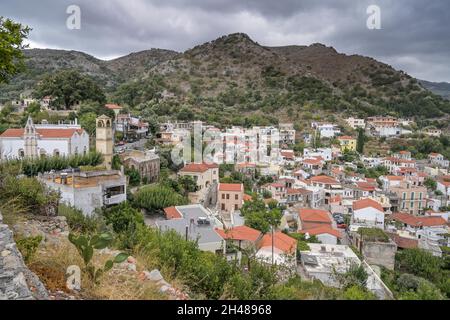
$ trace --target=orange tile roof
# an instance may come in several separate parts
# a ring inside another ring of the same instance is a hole
[[[329,212],[325,210],[316,209],[302,208],[304,209],[299,209],[299,217],[302,222],[327,223],[331,225],[332,221]]]
[[[210,169],[214,168],[218,168],[218,165],[216,164],[196,163],[191,163],[186,165],[179,171],[184,172],[205,172]]]
[[[169,208],[165,208],[164,211],[166,215],[166,219],[170,220],[175,219],[179,219],[183,217],[180,212],[175,208],[177,207],[167,207]]]
[[[239,226],[227,230],[219,229],[215,229],[218,234],[224,239],[233,240],[239,240],[246,241],[255,242],[260,238],[261,234],[261,232],[252,228],[245,226]]]
[[[122,107],[116,104],[106,104],[105,106],[106,108],[114,110],[115,109],[123,109]]]
[[[357,182],[356,184],[358,189],[365,191],[370,191],[368,192],[375,191],[376,187],[373,185],[367,182]]]
[[[334,229],[328,225],[321,225],[316,227],[305,229],[298,232],[304,234],[308,233],[311,236],[316,236],[322,234],[329,234],[334,236],[338,238],[342,238],[342,236],[340,232],[338,230]]]
[[[337,140],[354,140],[356,139],[350,136],[342,136],[337,138],[339,139]]]
[[[322,160],[316,159],[306,159],[301,163],[305,164],[314,165],[318,165],[322,163]]]
[[[394,234],[390,236],[392,240],[396,243],[399,248],[405,249],[409,249],[418,248],[418,241],[417,239],[413,239],[402,237],[396,234]]]
[[[386,179],[392,181],[403,181],[404,179],[404,177],[400,176],[386,176]]]
[[[244,194],[243,199],[245,201],[252,201],[253,199],[253,197],[247,194]]]
[[[372,199],[362,199],[353,202],[353,209],[354,211],[359,210],[370,207],[374,208],[382,212],[383,212],[383,208],[381,204],[378,202]]]
[[[76,133],[81,134],[85,131],[82,129],[65,128],[63,129],[41,129],[37,128],[36,131],[42,139],[54,139],[61,138],[68,139],[72,137]],[[5,138],[21,138],[24,134],[25,129],[7,129],[0,137]]]
[[[237,192],[242,192],[243,190],[243,184],[233,184],[223,183],[219,183],[219,191]]]
[[[273,237],[274,247],[286,253],[294,253],[296,250],[297,244],[297,240],[281,232],[276,232]],[[261,248],[268,247],[272,247],[272,235],[273,234],[269,233],[262,238],[261,247]]]
[[[339,184],[339,182],[335,179],[331,177],[327,176],[315,176],[310,179],[311,182],[314,182],[326,184]]]
[[[391,218],[411,226],[417,227],[424,226],[444,226],[447,224],[446,220],[441,217],[437,216],[422,216],[420,217],[401,212],[391,214]]]
[[[308,194],[312,192],[308,190],[307,189],[299,188],[298,189],[288,188],[287,190],[287,194]]]

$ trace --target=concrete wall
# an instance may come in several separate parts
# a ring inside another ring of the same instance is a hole
[[[377,242],[363,242],[361,251],[364,257],[368,264],[373,265],[383,266],[391,270],[395,269],[394,268],[395,262],[395,255],[397,251],[397,245],[391,241],[391,242],[387,243]]]

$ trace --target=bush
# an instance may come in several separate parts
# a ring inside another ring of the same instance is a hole
[[[172,189],[166,186],[158,185],[154,186],[146,186],[142,188],[135,194],[134,199],[134,203],[137,207],[145,209],[152,213],[159,212],[168,207],[187,204],[188,200],[184,197],[182,195],[178,194]]]
[[[40,234],[39,236],[33,237],[24,238],[16,240],[16,242],[17,246],[23,257],[25,262],[28,263],[31,261],[43,239],[43,238]]]
[[[67,222],[72,232],[82,233],[86,233],[90,234],[95,232],[101,229],[104,224],[103,219],[96,214],[94,214],[91,216],[85,216],[82,211],[77,209],[73,207],[70,207],[64,204],[60,204],[58,208],[58,215],[66,217]]]

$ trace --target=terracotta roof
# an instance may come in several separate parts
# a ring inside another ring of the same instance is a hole
[[[409,249],[418,248],[418,240],[416,239],[414,239],[402,237],[397,234],[389,234],[390,238],[396,243],[399,248],[405,249]]]
[[[219,186],[219,191],[237,192],[239,192],[243,191],[243,184],[236,184],[220,183]]]
[[[123,109],[122,107],[116,104],[106,104],[105,107],[109,109]]]
[[[356,184],[358,189],[365,191],[375,191],[376,187],[373,185],[367,182],[357,182]]]
[[[316,236],[322,234],[329,234],[334,236],[338,238],[342,238],[342,236],[340,232],[338,230],[334,229],[328,225],[321,225],[316,227],[305,229],[298,232],[304,234],[308,233],[311,236]]]
[[[429,156],[434,157],[441,156],[441,154],[437,153],[430,153]]]
[[[164,211],[166,215],[166,219],[170,220],[175,219],[179,219],[183,217],[180,212],[175,208],[177,207],[167,207],[169,208],[165,208]]]
[[[304,209],[299,209],[299,217],[302,222],[327,223],[331,225],[332,221],[329,212],[325,210],[302,208]]]
[[[85,131],[82,129],[75,129],[71,128],[59,129],[41,129],[37,128],[36,131],[42,139],[53,139],[62,138],[67,139],[72,137],[76,133],[81,134]],[[21,138],[24,134],[25,129],[7,129],[0,137],[3,138]]]
[[[290,151],[282,150],[280,153],[283,157],[293,159],[295,155],[294,156],[294,151]]]
[[[252,228],[245,226],[239,226],[226,230],[220,229],[216,229],[216,231],[223,239],[236,240],[255,242],[260,238],[261,234],[261,232]]]
[[[252,201],[253,199],[253,197],[247,194],[244,194],[243,199],[243,201]]]
[[[387,176],[385,177],[387,180],[394,181],[403,181],[404,179],[404,177],[400,176]]]
[[[314,159],[306,159],[302,161],[303,164],[318,165],[322,163],[322,160],[320,160],[316,158]]]
[[[441,217],[437,216],[422,216],[420,217],[401,212],[399,212],[391,215],[392,220],[393,219],[414,227],[427,226],[445,226],[447,223],[447,221]]]
[[[296,250],[297,244],[297,240],[281,232],[276,232],[273,237],[274,241],[274,247],[286,253],[294,253]],[[264,235],[263,240],[262,238],[261,248],[266,247],[272,247],[272,234],[268,233],[269,234]]]
[[[339,184],[339,182],[335,179],[331,177],[327,176],[315,176],[310,179],[311,182],[323,183],[324,184]]]
[[[383,208],[381,204],[378,202],[372,199],[362,199],[353,202],[353,209],[354,211],[359,210],[370,207],[374,208],[382,212],[383,212]]]
[[[186,165],[179,171],[184,172],[205,172],[210,169],[214,168],[218,168],[218,165],[216,164],[212,164],[200,163],[202,164],[195,163],[191,163]]]
[[[288,188],[287,190],[287,194],[308,194],[312,192],[308,190],[307,189],[299,188],[298,189]]]
[[[337,138],[339,139],[337,140],[354,140],[356,139],[350,136],[342,136]]]

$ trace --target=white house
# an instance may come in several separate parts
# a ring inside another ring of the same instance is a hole
[[[271,233],[266,234],[262,239],[260,247],[256,254],[256,257],[266,263],[271,264],[273,259],[274,264],[279,265],[291,266],[295,266],[296,260],[297,240],[281,232],[275,232],[272,239]]]
[[[306,158],[315,158],[320,157],[326,161],[331,161],[333,158],[332,148],[323,148],[315,149],[305,148],[303,153],[303,157]]]
[[[347,124],[353,129],[361,128],[365,128],[365,121],[364,119],[360,119],[352,117],[346,119]]]
[[[445,197],[446,204],[444,205],[450,205],[450,175],[446,175],[448,176],[444,176],[437,179],[437,190],[439,190]]]
[[[362,199],[353,202],[353,207],[352,224],[361,226],[366,227],[375,227],[379,228],[384,229],[384,218],[385,216],[382,205],[376,201],[372,199]]]
[[[312,125],[313,129],[314,128],[320,133],[320,137],[325,138],[331,138],[341,133],[341,131],[338,127],[337,125],[328,123],[322,124],[317,123],[313,122]]]
[[[57,156],[69,156],[79,154],[85,154],[89,152],[89,136],[77,123],[66,125],[65,124],[53,125],[49,124],[35,125],[30,116],[24,129],[7,129],[0,137],[0,159],[14,159],[28,157]]]

